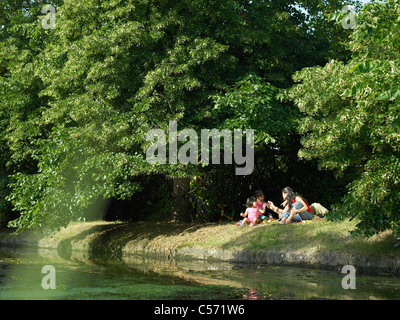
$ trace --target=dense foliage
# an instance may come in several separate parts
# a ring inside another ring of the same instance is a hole
[[[242,211],[244,199],[257,189],[263,189],[268,198],[278,202],[281,188],[288,185],[301,192],[311,201],[318,201],[328,206],[339,202],[348,183],[348,192],[337,216],[356,215],[362,219],[359,228],[367,234],[398,226],[398,121],[398,43],[397,20],[390,18],[398,13],[398,1],[374,4],[359,13],[356,30],[346,30],[327,17],[343,8],[344,1],[279,0],[275,1],[201,0],[192,1],[90,0],[49,1],[56,9],[55,29],[42,28],[43,15],[40,1],[4,0],[0,6],[0,186],[3,197],[0,201],[0,220],[20,229],[64,226],[72,219],[100,218],[106,214],[109,219],[139,219],[149,216],[157,220],[171,211],[174,193],[171,182],[180,177],[197,177],[191,181],[193,208],[206,207],[206,219],[217,220],[221,204],[229,205],[228,211]],[[160,129],[167,133],[170,120],[178,120],[178,130],[190,128],[198,132],[204,129],[255,129],[255,167],[252,175],[240,177],[234,175],[234,165],[187,165],[177,164],[153,165],[146,161],[145,152],[150,143],[145,138],[150,129]],[[276,99],[278,92],[293,85],[292,74],[303,69],[294,78],[302,83],[294,86],[287,95],[292,101],[282,102]],[[336,177],[322,166],[345,174]],[[198,219],[196,213],[188,212],[191,219]]]
[[[369,236],[384,229],[400,230],[400,131],[397,123],[400,112],[400,104],[398,98],[400,94],[400,19],[400,1],[392,0],[383,3],[378,2],[366,5],[357,16],[357,26],[351,34],[348,48],[351,52],[351,59],[347,62],[332,60],[323,67],[306,68],[293,77],[299,83],[292,88],[289,95],[305,115],[299,124],[300,132],[303,136],[300,156],[307,159],[317,158],[320,166],[336,170],[340,174],[351,174],[352,181],[347,188],[347,193],[342,202],[337,207],[337,217],[357,217],[361,220],[357,227],[357,232]],[[340,23],[343,13],[332,16]]]

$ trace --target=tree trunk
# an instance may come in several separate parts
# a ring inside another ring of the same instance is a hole
[[[190,209],[191,209],[189,196],[188,196],[187,192],[190,191],[190,178],[173,178],[173,195],[174,201],[173,210],[174,222],[190,222]]]

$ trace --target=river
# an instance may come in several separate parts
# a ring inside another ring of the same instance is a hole
[[[342,280],[345,275],[338,271],[273,266],[236,264],[224,262],[191,260],[180,261],[138,256],[131,256],[120,259],[89,259],[85,253],[76,252],[64,259],[56,250],[2,248],[0,251],[0,299],[81,299],[132,299],[136,300],[183,299],[189,300],[198,299],[228,300],[257,299],[338,299],[342,300],[361,299],[383,299],[398,300],[400,296],[400,278],[387,276],[370,276],[355,274],[355,289],[343,289]]]

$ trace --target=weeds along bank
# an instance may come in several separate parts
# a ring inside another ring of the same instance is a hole
[[[359,271],[365,273],[380,273],[400,275],[400,249],[395,247],[396,240],[392,233],[388,231],[367,239],[350,236],[349,231],[354,229],[356,222],[352,221],[332,222],[322,220],[304,224],[276,225],[263,225],[239,228],[231,224],[182,224],[161,222],[155,223],[142,222],[138,223],[108,222],[103,221],[72,223],[67,227],[49,236],[43,237],[36,235],[3,235],[0,240],[3,245],[26,244],[39,246],[39,248],[56,249],[65,256],[71,256],[75,252],[85,252],[89,258],[103,257],[124,258],[134,255],[157,255],[172,259],[180,259],[187,258],[277,265],[300,266],[319,268],[340,269],[345,265],[352,265]]]

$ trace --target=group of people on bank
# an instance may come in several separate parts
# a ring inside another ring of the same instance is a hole
[[[313,211],[304,198],[304,197],[299,194],[294,192],[289,186],[282,189],[282,194],[283,202],[280,208],[271,201],[264,201],[264,195],[261,190],[257,190],[254,196],[247,198],[246,205],[247,208],[245,212],[240,214],[244,218],[235,225],[242,226],[247,224],[253,226],[261,222],[267,215],[266,208],[278,215],[278,224],[285,224],[293,222],[300,222],[314,219],[313,218]],[[271,213],[270,218],[273,218]]]

